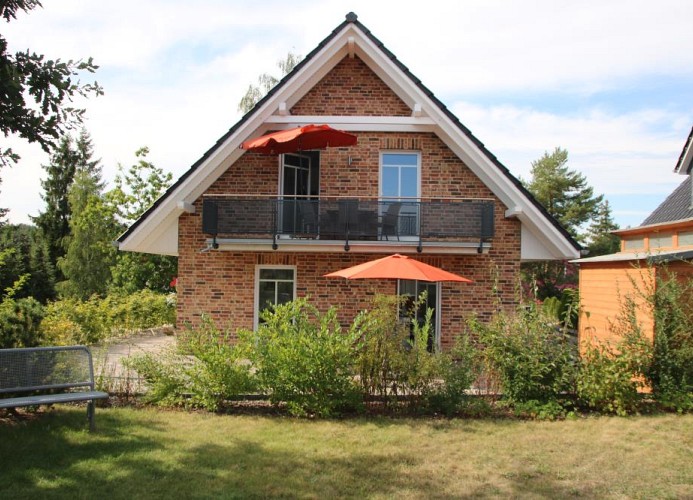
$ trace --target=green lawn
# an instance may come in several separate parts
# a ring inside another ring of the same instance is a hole
[[[626,418],[593,418],[561,422],[542,422],[467,420],[359,419],[339,421],[314,421],[275,417],[237,416],[138,409],[97,409],[97,433],[87,433],[84,408],[62,407],[20,422],[0,418],[0,498],[248,498],[267,497],[330,498],[339,497],[366,498],[526,497],[531,498],[593,497],[610,498],[693,498],[693,415]]]

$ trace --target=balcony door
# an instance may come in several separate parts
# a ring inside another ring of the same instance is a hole
[[[433,310],[427,346],[429,352],[440,351],[440,326],[439,317],[441,288],[440,283],[428,282],[413,280],[398,280],[398,295],[407,297],[407,301],[405,306],[405,310],[400,311],[400,316],[408,319],[412,319],[418,322],[421,327],[425,321],[426,312],[429,308]],[[419,305],[418,309],[414,310],[414,305],[425,291],[426,300]]]
[[[380,209],[382,218],[386,218],[393,213],[397,213],[395,224],[389,224],[387,230],[397,236],[418,236],[419,205],[420,191],[420,155],[416,152],[382,152],[381,156],[380,175]]]
[[[317,207],[315,199],[319,196],[319,152],[303,152],[294,154],[285,154],[281,156],[279,219],[280,232],[289,235],[299,234],[314,230],[312,221],[306,220],[312,218],[307,211],[311,210],[317,215]]]

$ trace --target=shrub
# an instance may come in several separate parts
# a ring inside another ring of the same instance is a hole
[[[40,344],[42,340],[41,330],[39,326],[45,312],[43,307],[39,302],[32,298],[25,298],[19,299],[7,298],[0,303],[0,348],[32,347]]]
[[[609,413],[624,416],[635,412],[639,409],[641,398],[638,391],[644,387],[643,370],[649,356],[649,345],[637,331],[629,334],[614,346],[605,343],[585,346],[577,379],[577,391],[579,399],[591,408],[600,412]]]
[[[652,359],[645,373],[657,400],[664,407],[680,411],[693,410],[693,277],[682,278],[663,268],[657,275],[656,289],[647,297],[654,313],[655,326]]]
[[[428,309],[421,323],[416,317],[416,312],[425,301],[425,295],[421,296],[409,310],[409,316],[405,319],[400,318],[399,311],[406,306],[404,297],[378,295],[374,299],[372,309],[360,313],[355,319],[351,329],[358,338],[356,364],[363,393],[368,396],[377,396],[382,398],[389,404],[397,404],[400,400],[399,396],[406,395],[411,407],[421,410],[436,393],[439,397],[433,399],[439,400],[443,393],[440,389],[442,375],[446,357],[439,353],[428,351],[431,328],[432,309]]]
[[[488,405],[486,401],[469,394],[470,388],[480,375],[482,370],[481,355],[478,347],[473,343],[468,334],[465,333],[457,338],[454,346],[451,351],[442,355],[440,371],[441,383],[428,397],[428,406],[432,411],[441,412],[449,416],[460,413],[472,416],[488,412],[490,408],[483,409],[484,404]]]
[[[566,417],[566,409],[558,402],[553,400],[545,402],[533,400],[515,403],[513,408],[515,416],[525,418],[529,418],[539,420],[554,420]]]
[[[253,364],[260,388],[268,394],[273,404],[286,403],[290,413],[299,416],[307,415],[330,416],[356,407],[359,401],[358,392],[353,379],[352,366],[353,347],[356,339],[353,331],[343,332],[337,321],[335,308],[322,315],[303,298],[266,310],[262,315],[263,322],[256,332],[246,331],[239,332],[241,343]]]
[[[147,401],[164,406],[180,406],[203,408],[209,411],[217,411],[228,401],[240,395],[244,395],[255,390],[256,386],[250,365],[244,358],[245,352],[230,343],[230,336],[228,332],[220,332],[208,318],[204,318],[199,328],[186,331],[180,338],[179,347],[185,354],[170,352],[164,355],[146,354],[132,357],[127,362],[128,366],[138,372],[147,382],[149,389],[145,396]]]
[[[94,296],[84,301],[74,298],[67,298],[50,303],[46,307],[46,314],[41,326],[47,343],[58,345],[81,344],[94,344],[114,336],[118,336],[175,322],[175,296],[159,294],[146,289],[129,295],[110,295],[105,298]]]
[[[535,400],[541,402],[555,401],[567,393],[573,393],[574,387],[576,357],[575,346],[562,329],[558,328],[553,320],[545,315],[533,304],[521,306],[513,312],[498,311],[489,323],[485,324],[472,317],[468,322],[471,332],[476,335],[482,345],[485,360],[491,370],[498,375],[503,395],[512,402],[517,403]]]

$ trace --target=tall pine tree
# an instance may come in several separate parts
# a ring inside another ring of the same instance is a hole
[[[63,136],[50,158],[50,164],[42,166],[47,174],[46,179],[40,182],[44,191],[41,196],[46,205],[45,210],[32,220],[42,230],[48,245],[48,250],[51,261],[55,267],[59,258],[65,256],[67,245],[67,238],[70,233],[69,221],[72,213],[68,199],[68,194],[77,171],[95,172],[99,170],[99,161],[93,159],[93,146],[89,134],[83,129],[76,141],[69,135]],[[63,275],[58,271],[58,279],[64,279]]]
[[[545,152],[541,158],[532,162],[531,179],[527,186],[529,190],[540,203],[578,240],[582,240],[583,236],[580,231],[580,227],[589,221],[596,215],[598,206],[603,200],[603,195],[595,196],[593,188],[587,184],[586,178],[580,173],[567,167],[568,152],[558,147],[551,153]]]
[[[618,230],[619,226],[614,222],[608,200],[604,201],[597,206],[597,213],[588,229],[587,235],[589,242],[588,246],[589,252],[589,256],[596,256],[614,253],[620,251],[620,238],[616,235],[612,234],[612,231]]]
[[[11,289],[14,284],[21,281],[21,286],[16,289],[14,293],[15,298],[33,297],[43,303],[55,297],[55,280],[54,267],[50,260],[46,243],[42,236],[41,231],[34,226],[23,224],[16,225],[8,224],[0,228],[0,251],[5,256],[0,268],[0,298],[4,297],[6,290]]]

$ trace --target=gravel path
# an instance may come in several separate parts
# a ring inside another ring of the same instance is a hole
[[[169,350],[175,346],[175,335],[158,332],[133,336],[123,339],[118,339],[101,346],[94,346],[92,350],[94,361],[95,376],[110,379],[116,386],[123,383],[138,382],[138,375],[122,365],[122,360],[130,356],[146,353],[159,353]]]

